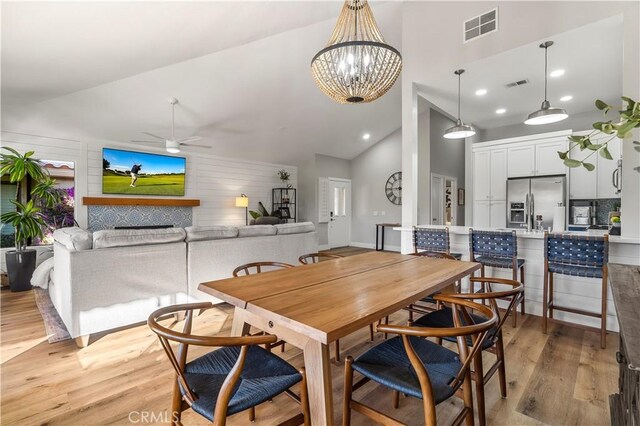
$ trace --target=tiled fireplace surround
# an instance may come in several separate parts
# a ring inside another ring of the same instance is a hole
[[[96,231],[106,229],[112,229],[117,226],[142,226],[165,225],[171,225],[175,227],[186,227],[192,225],[193,215],[193,208],[184,206],[137,206],[133,205],[129,206],[119,205],[88,205],[88,226],[90,231]]]

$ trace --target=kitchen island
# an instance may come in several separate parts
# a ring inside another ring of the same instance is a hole
[[[543,232],[529,231],[516,229],[518,249],[518,258],[525,259],[525,295],[527,312],[538,316],[542,315],[543,284],[544,268]],[[601,285],[599,280],[563,275],[554,276],[555,300],[558,305],[583,309],[599,313]],[[640,239],[615,236],[609,236],[609,262],[632,265],[640,265]],[[469,227],[457,226],[449,226],[451,253],[461,253],[464,260],[469,260]],[[599,319],[555,310],[554,315],[556,319],[596,328],[600,328]],[[607,330],[618,331],[618,323],[612,296],[611,289],[608,289],[607,316]],[[504,269],[487,267],[486,274],[495,277],[512,278],[512,273],[510,269]],[[603,235],[604,231],[589,231],[587,232],[568,232],[577,235]],[[412,233],[413,228],[399,227],[394,229],[402,232]],[[512,231],[512,229],[499,229],[475,228],[480,230]],[[444,226],[419,226],[426,228],[444,228]]]

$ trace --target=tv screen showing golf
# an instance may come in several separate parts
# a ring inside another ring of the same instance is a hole
[[[183,196],[185,192],[185,181],[186,161],[185,157],[178,157],[106,148],[103,148],[103,194],[110,194],[148,195],[167,196]]]

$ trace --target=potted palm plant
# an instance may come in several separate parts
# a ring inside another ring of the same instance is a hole
[[[6,253],[7,270],[11,291],[25,291],[31,288],[30,281],[36,262],[36,250],[26,248],[31,239],[42,236],[45,223],[39,206],[51,207],[60,201],[60,193],[55,187],[55,180],[51,178],[39,160],[32,158],[34,152],[30,151],[22,154],[10,147],[1,147],[7,151],[0,154],[0,177],[8,176],[10,182],[16,184],[16,198],[10,201],[15,205],[16,210],[2,214],[0,220],[3,224],[10,224],[15,230],[15,249]],[[27,177],[31,178],[31,199],[27,200],[27,194],[25,190]]]

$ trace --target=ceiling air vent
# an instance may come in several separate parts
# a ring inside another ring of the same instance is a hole
[[[509,83],[504,86],[507,88],[511,88],[527,84],[529,83],[529,81],[528,79],[525,79],[521,80]]]
[[[463,36],[464,44],[468,42],[494,32],[498,30],[498,8],[485,12],[464,22],[463,27]]]

